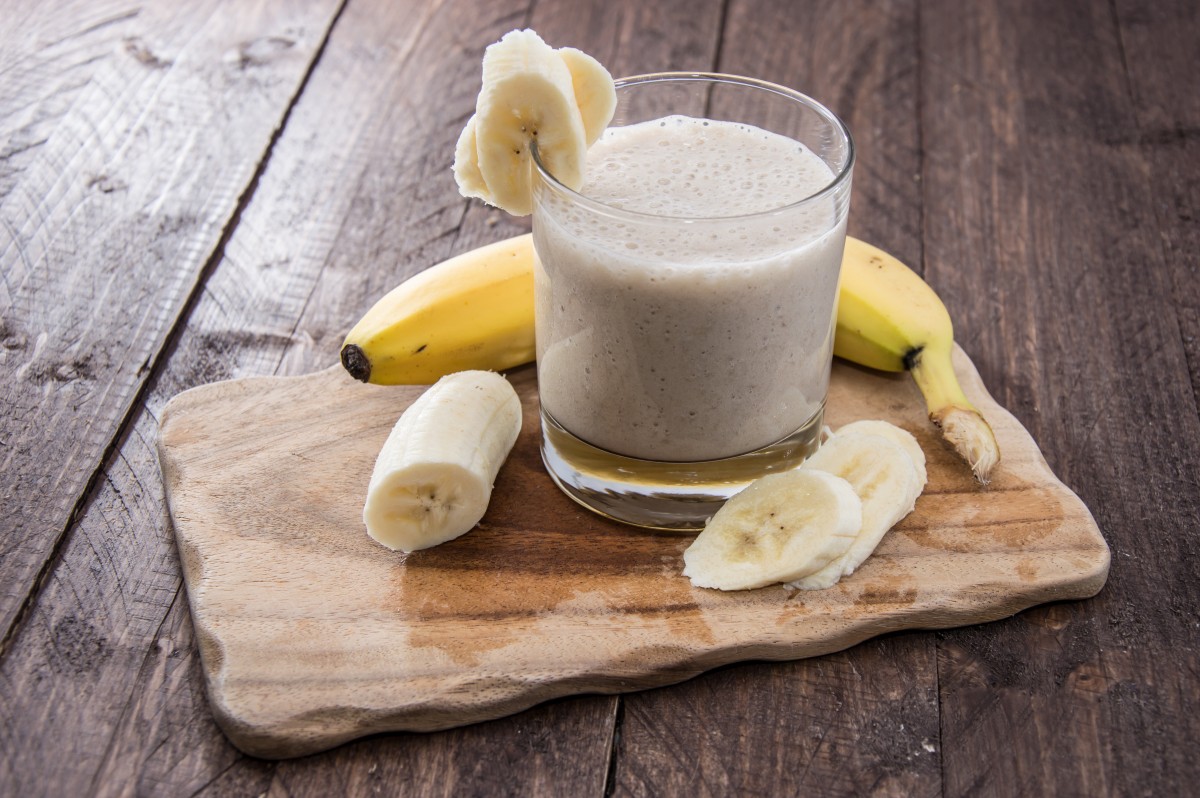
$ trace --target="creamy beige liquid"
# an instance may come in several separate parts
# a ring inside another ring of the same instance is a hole
[[[608,130],[589,151],[583,195],[605,205],[644,215],[612,213],[544,189],[538,191],[533,234],[538,257],[536,298],[539,389],[543,409],[572,434],[597,447],[626,456],[652,460],[695,461],[735,456],[775,443],[805,425],[823,407],[832,355],[832,323],[845,230],[845,213],[836,213],[832,197],[788,208],[831,184],[834,175],[821,159],[794,140],[748,126],[676,116]]]

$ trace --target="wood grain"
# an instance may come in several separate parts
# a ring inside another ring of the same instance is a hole
[[[125,34],[119,45],[88,67],[44,57],[60,43],[46,42],[29,65],[18,61],[13,77],[26,97],[8,101],[19,109],[8,189],[0,202],[0,394],[7,413],[0,420],[0,491],[8,511],[0,522],[0,640],[5,640],[156,359],[307,70],[337,4],[329,1],[298,7],[284,0],[264,0],[242,6],[240,13],[220,13],[214,2],[106,11],[89,28]],[[64,92],[46,99],[34,84],[46,73],[48,90]],[[58,113],[51,135],[37,116]],[[91,50],[87,23],[79,47]],[[69,107],[49,109],[52,99]],[[69,21],[58,8],[60,25]]]
[[[1152,10],[1133,2],[1116,2],[1115,9],[1136,129],[1136,139],[1119,142],[1127,148],[1135,148],[1148,166],[1157,224],[1162,233],[1163,259],[1171,277],[1171,300],[1175,308],[1196,402],[1200,406],[1200,258],[1200,224],[1197,220],[1200,203],[1200,97],[1197,92],[1180,90],[1183,84],[1170,76],[1196,74],[1200,67],[1200,49],[1192,45],[1200,28],[1200,10],[1188,0],[1158,3]]]
[[[0,31],[0,202],[18,185],[25,170],[37,160],[95,74],[121,50],[124,40],[134,40],[146,27],[137,23],[141,4],[119,0],[53,5],[37,0],[11,0],[5,4],[5,24]]]
[[[0,670],[0,712],[12,734],[0,748],[0,784],[18,785],[25,794],[121,794],[132,792],[330,794],[400,779],[415,792],[461,791],[584,794],[603,790],[616,699],[577,699],[553,703],[520,716],[462,730],[363,741],[323,756],[274,765],[246,757],[230,746],[211,720],[203,689],[153,447],[161,408],[172,395],[197,384],[254,373],[306,373],[335,361],[340,335],[394,282],[454,252],[521,228],[476,205],[460,199],[447,169],[447,156],[478,91],[478,65],[484,45],[527,20],[523,2],[351,5],[343,13],[235,229],[169,353],[109,460]],[[542,2],[538,28],[643,71],[694,46],[635,27],[640,15],[604,17],[622,25],[585,30],[570,7]],[[678,3],[648,11],[660,29],[675,17],[695,17],[694,5]],[[707,47],[715,47],[716,16],[712,13]],[[73,654],[69,669],[61,663],[64,650]]]
[[[295,757],[379,731],[443,729],[507,715],[553,697],[581,692],[622,692],[681,681],[701,671],[742,659],[793,659],[837,651],[888,630],[955,626],[1000,618],[1037,603],[1095,595],[1108,573],[1109,551],[1084,505],[1054,478],[1024,430],[988,397],[965,355],[956,363],[965,388],[994,425],[1007,464],[989,489],[981,491],[924,418],[924,404],[908,380],[839,364],[835,369],[827,416],[834,425],[860,418],[885,418],[915,430],[929,457],[929,491],[865,566],[829,591],[801,592],[772,588],[731,594],[697,589],[679,575],[681,553],[691,538],[629,528],[590,514],[559,493],[540,464],[537,390],[531,367],[512,375],[525,409],[524,429],[496,484],[492,504],[477,530],[448,544],[408,555],[391,553],[361,534],[361,508],[374,458],[396,418],[424,389],[358,386],[338,367],[302,378],[250,378],[196,388],[173,399],[163,413],[159,453],[213,713],[234,744],[257,757]]]
[[[939,728],[935,644],[929,635],[887,635],[822,659],[745,667],[706,675],[672,689],[625,695],[613,776],[614,795],[823,794],[932,795],[940,792]],[[917,111],[918,83],[917,3],[839,2],[804,3],[735,1],[728,5],[718,70],[759,77],[798,89],[824,102],[850,125],[857,150],[850,225],[852,233],[888,249],[919,270],[921,262],[920,146]]]
[[[12,408],[0,424],[5,506],[10,518],[28,510],[6,486],[11,474],[55,471],[72,445],[80,451],[45,490],[45,503],[69,509],[36,528],[62,538],[24,590],[22,618],[0,645],[0,793],[30,795],[598,794],[609,764],[608,793],[841,791],[856,794],[1082,794],[1185,794],[1198,775],[1191,747],[1200,711],[1194,608],[1200,603],[1196,471],[1200,336],[1195,209],[1200,201],[1196,64],[1200,19],[1188,0],[978,4],[931,2],[759,3],[493,2],[349,0],[240,218],[217,221],[207,259],[223,226],[230,236],[185,310],[180,302],[147,317],[179,334],[129,389],[122,381],[43,385],[73,416],[52,416],[51,444],[9,448],[23,420]],[[522,225],[476,204],[456,205],[439,156],[477,86],[479,49],[498,31],[529,23],[551,38],[594,52],[621,74],[669,68],[745,71],[810,90],[850,120],[860,147],[851,230],[894,251],[935,282],[988,385],[1032,432],[1054,468],[1094,510],[1114,548],[1111,584],[1096,600],[1037,608],[979,629],[893,634],[817,660],[729,666],[675,687],[620,698],[602,697],[562,699],[506,719],[445,732],[376,736],[321,755],[276,763],[242,756],[211,722],[157,471],[157,415],[170,395],[204,381],[257,373],[304,374],[332,362],[337,336],[384,288],[446,254],[522,230]],[[81,203],[69,144],[96,116],[95,91],[123,84],[130,99],[162,72],[149,66],[185,48],[173,4],[17,0],[5,4],[0,46],[0,204],[37,211],[48,180],[78,215],[60,228],[95,232],[55,241],[54,258],[124,278],[136,246],[91,253],[79,245],[129,225],[118,184],[100,179]],[[185,81],[166,82],[152,103],[203,119],[211,102],[237,108],[239,91],[277,97],[295,64],[249,68],[215,96]],[[55,310],[60,297],[82,297],[92,284],[81,266],[47,275],[39,333],[72,341],[87,331],[88,310]],[[252,156],[228,119],[198,131],[222,132],[229,145],[197,164],[200,175]],[[194,186],[172,183],[172,158],[140,164],[171,194],[195,197]],[[141,271],[121,289],[140,303],[173,275]],[[29,361],[28,331],[4,329],[0,361]],[[263,34],[275,33],[260,6],[219,5],[219,15],[258,14]],[[287,3],[288,26],[323,7],[319,3]],[[436,121],[423,117],[425,91],[438,97]],[[14,391],[15,373],[0,370],[0,396]],[[241,119],[270,131],[280,116]],[[116,401],[135,401],[129,413],[104,411]],[[293,53],[323,34],[316,24]],[[170,142],[146,139],[140,153]]]
[[[1160,72],[1154,89],[1131,84],[1121,18],[1111,5],[989,2],[966,5],[946,1],[921,8],[926,278],[959,313],[956,328],[1001,402],[1026,424],[1063,480],[1077,490],[1108,534],[1115,564],[1108,588],[1093,602],[1038,610],[990,629],[966,630],[939,639],[939,669],[944,788],[947,795],[1081,794],[1183,795],[1200,776],[1197,760],[1170,741],[1200,736],[1200,693],[1196,686],[1200,653],[1192,608],[1200,604],[1196,555],[1200,529],[1200,496],[1195,489],[1200,425],[1173,293],[1173,270],[1163,257],[1163,233],[1180,234],[1160,210],[1168,196],[1144,152],[1134,96],[1178,95],[1179,79]],[[1183,27],[1185,21],[1143,5],[1138,13]]]

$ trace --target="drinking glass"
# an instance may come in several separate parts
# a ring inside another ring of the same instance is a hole
[[[607,517],[645,527],[673,530],[699,529],[728,498],[760,476],[795,467],[818,446],[831,365],[834,325],[854,156],[849,130],[830,110],[799,92],[759,80],[719,74],[663,73],[617,80],[618,106],[610,128],[679,116],[749,125],[793,139],[822,160],[829,180],[807,197],[754,213],[697,218],[636,211],[599,201],[560,183],[533,151],[536,330],[543,459],[553,480],[575,501]],[[728,164],[730,190],[752,190],[752,180]],[[662,156],[687,166],[690,155],[666,143]]]

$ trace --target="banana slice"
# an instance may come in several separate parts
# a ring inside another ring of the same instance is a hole
[[[408,552],[433,546],[460,536],[475,526],[485,513],[497,473],[519,435],[522,415],[520,402],[512,386],[501,375],[484,371],[463,371],[443,377],[405,411],[393,429],[378,456],[369,485],[363,515],[369,536],[388,548]]]
[[[847,480],[862,502],[862,524],[857,536],[847,550],[825,567],[802,578],[791,581],[792,586],[803,589],[822,589],[832,586],[843,576],[850,574],[871,555],[886,532],[911,511],[924,486],[924,481],[909,453],[899,444],[880,435],[839,431],[805,462],[805,467],[829,472]]]
[[[837,434],[856,433],[876,434],[889,439],[902,446],[912,459],[918,471],[922,487],[927,483],[926,457],[920,445],[912,434],[906,430],[883,420],[860,420],[842,426],[837,430]]]
[[[615,85],[610,74],[596,59],[574,48],[551,49],[533,30],[516,30],[485,50],[482,88],[476,103],[476,113],[468,122],[456,145],[454,173],[462,195],[479,198],[516,216],[528,215],[532,209],[531,145],[535,140],[542,162],[558,181],[572,189],[581,188],[587,147],[599,138],[612,118],[616,105]]]
[[[536,141],[543,164],[558,181],[575,190],[582,185],[587,144],[584,124],[576,99],[571,73],[561,57],[531,30],[512,31],[487,49],[483,62],[483,85],[477,102],[476,123],[476,149],[478,167],[490,195],[489,202],[514,215],[528,215],[532,209],[531,182],[531,143]]]
[[[575,48],[559,48],[557,52],[567,67],[571,75],[576,104],[579,109],[585,130],[586,142],[589,146],[599,139],[613,117],[617,101],[613,78],[606,68],[593,57]]]
[[[803,468],[763,477],[726,502],[684,553],[684,572],[695,586],[731,590],[749,589],[799,579],[826,566],[849,548],[862,524],[862,504],[848,481],[823,471]]]
[[[462,196],[487,200],[490,195],[478,165],[477,152],[476,120],[474,114],[468,121],[461,134],[456,145],[455,159],[453,167],[454,175]]]

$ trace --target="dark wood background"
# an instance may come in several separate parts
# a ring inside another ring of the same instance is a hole
[[[1200,12],[1195,0],[993,1],[505,0],[254,0],[240,1],[10,0],[0,25],[0,621],[0,795],[1031,795],[1192,795],[1200,781],[1200,412],[1200,224]],[[343,333],[386,288],[450,254],[520,231],[521,224],[458,196],[448,168],[455,138],[474,105],[483,46],[520,25],[597,55],[617,75],[670,69],[739,72],[787,84],[824,100],[849,122],[860,149],[850,230],[911,262],[942,295],[985,382],[1031,431],[1055,471],[1089,505],[1113,550],[1111,579],[1097,599],[1035,608],[1007,621],[945,632],[896,634],[818,660],[727,667],[674,687],[625,696],[562,699],[500,721],[442,733],[383,735],[305,759],[270,763],[240,755],[209,717],[154,447],[159,410],[179,390],[245,374],[302,374],[333,364]]]

